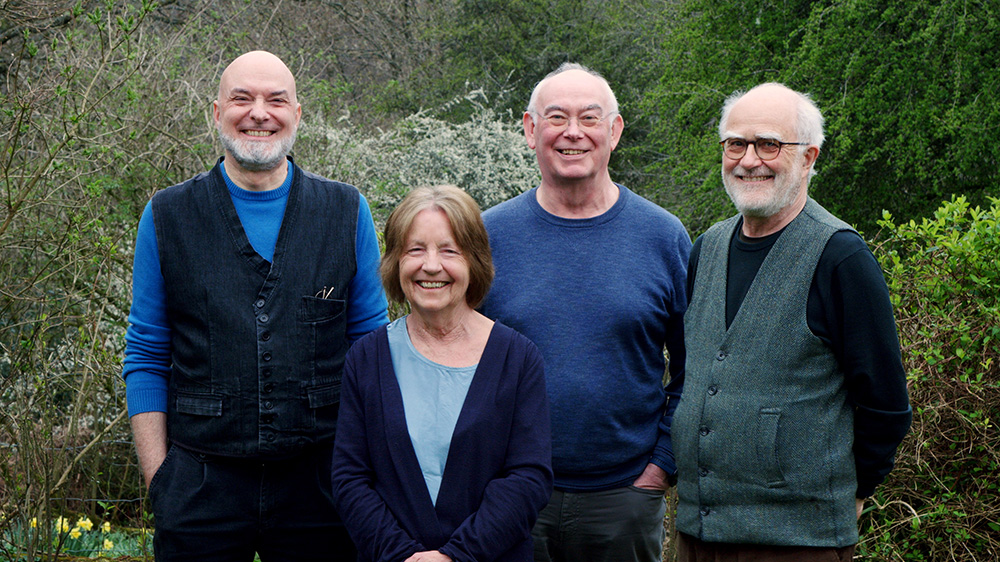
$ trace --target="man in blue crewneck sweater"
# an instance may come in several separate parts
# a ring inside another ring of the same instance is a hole
[[[213,115],[226,154],[212,170],[156,194],[144,211],[138,228],[133,277],[133,298],[123,374],[137,450],[155,516],[154,548],[157,560],[253,560],[256,551],[262,560],[354,560],[354,549],[333,507],[330,485],[330,463],[343,361],[349,344],[387,321],[386,302],[377,274],[379,251],[370,209],[356,188],[302,171],[289,156],[301,114],[291,71],[273,54],[255,50],[234,60],[223,73]]]
[[[577,64],[565,64],[537,84],[522,120],[528,144],[536,153],[543,182],[538,187],[487,211],[483,217],[490,236],[496,276],[482,309],[486,315],[517,329],[535,343],[543,355],[550,398],[555,490],[533,529],[535,560],[598,562],[660,561],[663,538],[664,494],[676,471],[670,436],[671,417],[678,398],[684,362],[682,318],[686,306],[685,283],[690,238],[676,217],[611,180],[608,161],[625,126],[612,91],[603,77]],[[669,384],[665,385],[664,348],[669,352]]]

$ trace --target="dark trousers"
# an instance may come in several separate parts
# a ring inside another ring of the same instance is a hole
[[[318,447],[289,459],[269,460],[218,457],[194,453],[173,444],[151,483],[149,492],[155,518],[154,550],[157,561],[251,562],[257,552],[262,562],[317,560],[352,561],[356,560],[356,550],[333,507],[330,480],[332,446]]]
[[[848,562],[852,560],[856,545],[840,548],[795,547],[779,546],[708,543],[678,532],[677,554],[679,562]]]
[[[532,532],[535,562],[660,562],[664,537],[665,502],[663,492],[629,486],[600,492],[572,492],[554,491],[549,502],[540,513]]]

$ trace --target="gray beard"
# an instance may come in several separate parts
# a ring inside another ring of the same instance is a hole
[[[224,148],[242,168],[248,171],[255,172],[272,170],[280,165],[286,160],[286,156],[290,153],[295,141],[297,131],[293,129],[292,134],[277,144],[264,146],[265,143],[244,142],[229,136],[218,129],[219,139]]]
[[[740,214],[751,217],[760,218],[766,218],[776,215],[783,209],[793,203],[799,192],[798,186],[794,184],[794,180],[786,173],[779,182],[776,175],[776,189],[771,198],[765,201],[748,204],[745,197],[746,191],[730,181],[730,177],[723,171],[722,178],[727,193]],[[736,168],[732,171],[735,175]]]

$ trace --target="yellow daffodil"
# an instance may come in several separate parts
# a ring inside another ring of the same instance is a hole
[[[114,543],[110,540],[106,539],[104,539],[103,544],[103,550],[109,550],[113,548],[114,547]]]
[[[37,518],[33,517],[30,521],[29,526],[30,524],[30,528],[37,528],[37,523],[38,525]]]
[[[74,527],[70,532],[70,537],[74,539],[79,539],[82,534],[79,528],[78,527]]]
[[[105,533],[109,533],[111,529],[110,522],[106,521],[101,525],[101,531]]]
[[[86,517],[82,517],[77,521],[76,526],[83,530],[88,531],[92,530],[94,524]]]
[[[56,522],[56,530],[59,532],[70,532],[70,525],[68,520],[63,517],[59,517]]]

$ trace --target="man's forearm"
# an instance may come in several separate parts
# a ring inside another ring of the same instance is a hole
[[[131,422],[135,443],[146,486],[148,487],[154,475],[166,456],[168,447],[166,413],[162,412],[144,412],[131,417]]]

